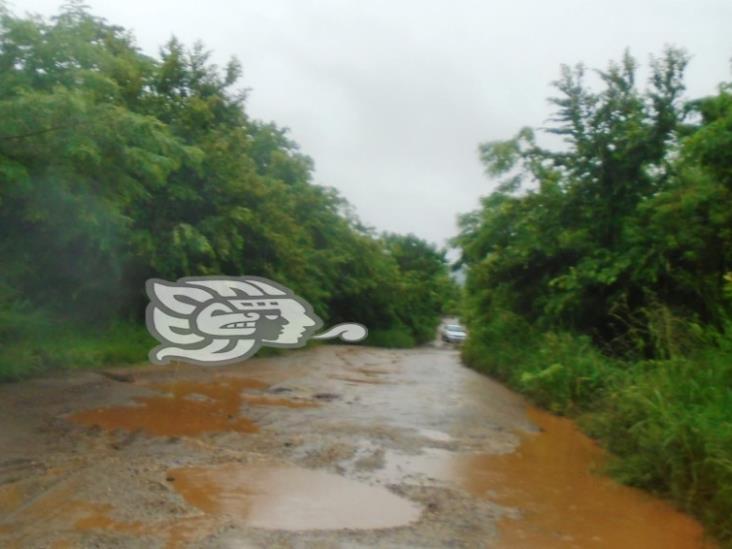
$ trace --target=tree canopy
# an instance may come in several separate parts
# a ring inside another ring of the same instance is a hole
[[[615,341],[627,335],[635,313],[662,304],[676,314],[709,322],[722,322],[724,275],[732,269],[730,255],[732,219],[729,196],[730,95],[723,85],[718,96],[685,103],[683,77],[688,55],[677,49],[667,49],[660,57],[651,59],[649,84],[642,90],[636,81],[637,63],[629,53],[603,71],[596,71],[602,89],[596,91],[587,85],[584,66],[563,67],[560,79],[553,83],[559,94],[550,100],[556,109],[547,131],[562,136],[566,146],[560,150],[549,150],[538,146],[534,130],[526,128],[508,141],[481,144],[480,155],[490,176],[507,176],[497,191],[482,200],[482,210],[461,217],[461,234],[455,241],[463,248],[463,262],[470,266],[469,284],[486,312],[490,303],[500,303],[531,321],[547,326],[560,326],[589,334],[599,342]],[[656,351],[648,340],[636,341],[651,355]]]
[[[716,95],[688,101],[684,94],[684,72],[689,56],[671,47],[652,60],[646,86],[637,82],[638,64],[630,54],[593,75],[599,86],[588,85],[588,71],[581,65],[563,68],[555,85],[554,115],[545,131],[563,137],[563,148],[542,148],[536,130],[524,127],[513,139],[482,144],[478,149],[488,175],[503,178],[496,191],[483,198],[480,209],[462,216],[457,239],[467,271],[465,310],[470,336],[462,354],[469,364],[499,377],[553,411],[582,416],[582,424],[612,452],[611,469],[620,480],[664,494],[701,519],[725,543],[732,539],[732,326],[729,299],[732,295],[732,87],[723,83]]]
[[[142,52],[129,32],[89,13],[80,3],[71,3],[52,19],[16,17],[4,7],[0,13],[0,307],[5,308],[6,335],[24,311],[42,311],[48,318],[107,324],[122,320],[140,323],[145,306],[144,281],[152,276],[173,279],[187,275],[259,275],[283,283],[310,301],[319,315],[330,321],[360,321],[375,331],[402,331],[407,342],[422,341],[435,326],[446,295],[451,291],[446,261],[434,247],[413,237],[381,236],[363,225],[335,189],[313,183],[314,164],[280,126],[251,118],[246,111],[246,93],[237,86],[243,69],[235,59],[218,68],[203,45],[188,47],[172,37],[154,58]]]

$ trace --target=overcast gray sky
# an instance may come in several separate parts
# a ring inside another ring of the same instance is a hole
[[[540,126],[549,116],[548,96],[561,64],[582,61],[592,67],[604,67],[610,59],[617,59],[626,47],[644,63],[667,43],[684,47],[693,55],[687,78],[689,97],[713,93],[721,80],[730,80],[732,0],[506,0],[502,1],[354,0],[209,0],[205,2],[180,0],[87,0],[95,14],[133,30],[142,49],[151,54],[173,34],[189,44],[201,39],[221,65],[232,55],[243,61],[243,85],[252,89],[248,103],[249,114],[287,127],[304,152],[315,159],[317,183],[335,186],[354,206],[364,222],[379,229],[415,234],[441,245],[456,232],[456,214],[477,208],[479,196],[489,193],[494,184],[483,175],[475,150],[479,142],[510,137],[523,125]],[[60,0],[16,0],[10,5],[18,15],[28,11],[48,15],[55,13]]]

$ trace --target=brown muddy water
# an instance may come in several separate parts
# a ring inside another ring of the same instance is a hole
[[[134,383],[120,383],[88,373],[0,387],[0,547],[191,547],[214,548],[267,547],[442,547],[687,549],[713,547],[696,521],[650,495],[618,484],[597,472],[605,461],[604,453],[569,421],[529,407],[523,399],[494,382],[460,365],[457,351],[441,348],[401,351],[329,346],[217,369],[182,367],[136,369]]]
[[[262,389],[268,385],[260,381],[238,377],[229,377],[206,382],[194,381],[178,381],[167,384],[151,384],[150,388],[161,392],[160,395],[135,398],[136,406],[122,406],[92,409],[79,412],[71,416],[71,420],[89,426],[96,425],[109,430],[120,429],[131,431],[141,430],[148,434],[160,436],[193,436],[205,433],[230,431],[244,433],[255,433],[258,429],[255,423],[240,413],[243,404],[266,406],[283,406],[291,408],[313,407],[318,405],[312,402],[296,401],[280,398],[247,394],[245,390]]]
[[[512,454],[460,456],[455,462],[455,479],[471,493],[521,510],[520,519],[505,519],[499,523],[502,536],[499,546],[507,548],[578,548],[595,547],[688,549],[703,546],[703,531],[696,521],[674,509],[668,504],[641,491],[620,485],[597,471],[607,459],[602,450],[570,421],[533,408],[528,408],[529,418],[542,429],[539,434],[523,434],[520,447]]]

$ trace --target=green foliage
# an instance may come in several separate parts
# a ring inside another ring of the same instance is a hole
[[[414,336],[404,327],[398,327],[391,330],[371,330],[365,342],[368,345],[386,348],[409,348],[414,346],[416,342]]]
[[[149,349],[156,344],[142,324],[118,323],[107,326],[94,328],[88,325],[76,323],[62,325],[52,317],[45,317],[38,311],[26,316],[16,314],[10,319],[2,318],[3,334],[0,338],[1,353],[0,358],[0,381],[12,381],[53,369],[91,368],[119,364],[145,362]],[[20,331],[26,332],[19,338]],[[8,337],[8,332],[12,333],[12,337]]]
[[[399,320],[406,328],[407,332],[416,343],[424,343],[434,339],[439,320],[434,311],[446,314],[448,306],[457,299],[458,287],[449,275],[444,251],[439,251],[426,242],[412,235],[406,236],[387,234],[384,239],[388,255],[397,263],[399,274],[399,301],[395,313]],[[399,345],[407,347],[412,345]]]
[[[276,279],[307,299],[327,322],[358,321],[377,331],[398,331],[400,344],[423,342],[434,328],[446,302],[454,294],[443,255],[415,237],[380,236],[362,225],[335,190],[312,183],[313,163],[278,125],[250,119],[245,110],[246,95],[236,87],[242,69],[235,59],[221,69],[210,62],[210,55],[200,43],[189,48],[173,38],[161,48],[159,59],[143,55],[128,32],[90,14],[81,4],[72,3],[53,19],[19,18],[0,9],[0,279],[5,295],[0,300],[1,329],[14,333],[2,339],[6,377],[40,368],[121,359],[139,360],[139,354],[99,339],[70,339],[65,347],[54,346],[54,325],[94,326],[141,325],[145,306],[144,281],[153,276],[169,279],[204,274],[257,275]],[[109,328],[111,334],[125,334],[123,329]]]
[[[621,480],[667,495],[701,518],[722,541],[732,541],[732,335],[728,326],[732,264],[732,102],[729,85],[722,85],[717,96],[683,102],[685,53],[668,48],[660,58],[652,59],[649,84],[641,91],[636,82],[637,63],[629,54],[597,74],[602,87],[598,92],[585,85],[585,67],[563,67],[560,79],[554,83],[560,95],[550,100],[557,110],[547,131],[564,137],[566,146],[558,152],[539,147],[533,130],[524,129],[512,140],[482,144],[479,150],[489,176],[506,176],[495,192],[482,199],[482,208],[460,218],[461,233],[454,242],[462,248],[462,263],[467,269],[465,312],[470,335],[462,353],[469,364],[501,378],[555,412],[585,416],[580,419],[618,458],[611,467]]]
[[[557,325],[591,335],[597,342],[608,343],[623,336],[627,327],[617,313],[623,308],[633,311],[663,303],[674,314],[718,322],[723,318],[721,276],[731,268],[728,251],[732,245],[729,183],[714,173],[726,176],[720,159],[705,148],[708,136],[723,146],[730,130],[727,94],[684,106],[680,99],[686,54],[669,48],[660,60],[654,60],[648,89],[639,91],[635,82],[636,63],[630,56],[598,73],[605,88],[596,92],[584,85],[584,67],[563,68],[562,77],[555,84],[561,95],[552,101],[558,108],[549,131],[564,136],[568,147],[558,153],[536,146],[533,131],[523,130],[510,142],[485,144],[480,149],[489,174],[510,173],[504,187],[483,200],[482,210],[461,217],[461,233],[455,242],[463,248],[463,260],[470,268],[469,286],[493,289],[482,294],[483,305],[488,305],[498,287],[506,305],[532,322],[548,326]],[[693,110],[702,113],[703,125],[684,123]],[[653,342],[646,341],[640,353],[653,356]]]
[[[723,345],[704,348],[686,358],[636,363],[629,366],[608,389],[605,398],[599,403],[597,412],[584,419],[590,433],[600,438],[617,458],[610,464],[610,471],[622,481],[671,497],[685,509],[701,517],[715,535],[726,541],[732,540],[732,390],[732,335],[728,332],[723,338]]]
[[[614,362],[595,349],[587,337],[578,337],[567,333],[537,330],[520,318],[507,311],[497,311],[490,323],[477,325],[478,333],[472,332],[463,349],[463,356],[467,364],[501,379],[530,396],[535,402],[557,413],[571,414],[590,407],[599,397],[614,374]]]

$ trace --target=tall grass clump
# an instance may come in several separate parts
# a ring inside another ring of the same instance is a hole
[[[149,349],[155,345],[155,341],[147,332],[143,325],[124,322],[107,323],[96,326],[58,318],[58,316],[28,307],[21,303],[14,303],[0,309],[0,381],[14,381],[58,368],[88,368],[145,361]]]
[[[524,393],[538,404],[560,414],[570,414],[589,407],[600,395],[615,369],[610,359],[599,352],[587,337],[573,335],[567,332],[539,331],[516,315],[505,311],[495,313],[490,322],[480,325],[472,331],[463,351],[463,358],[468,365],[498,378]]]
[[[732,547],[732,333],[728,330],[717,341],[683,358],[634,362],[630,364],[614,379],[596,411],[586,416],[582,422],[590,434],[600,439],[615,457],[608,467],[614,476],[623,482],[646,489],[672,499],[682,508],[699,517],[720,540]]]

